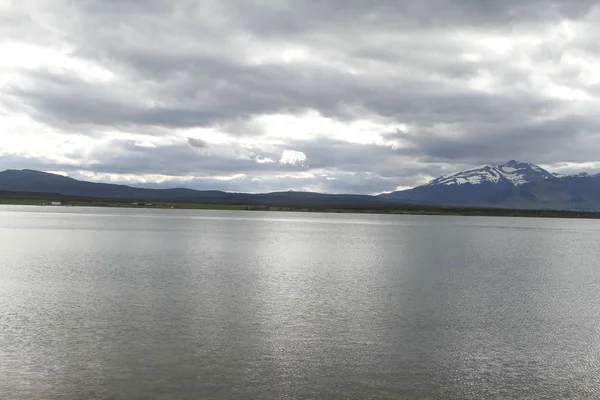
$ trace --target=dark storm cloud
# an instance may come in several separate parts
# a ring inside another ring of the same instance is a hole
[[[361,178],[367,191],[416,184],[455,165],[499,162],[514,158],[549,164],[560,161],[587,161],[595,159],[598,121],[571,100],[546,94],[541,87],[550,83],[578,90],[595,99],[599,87],[581,81],[586,72],[583,64],[565,63],[563,53],[574,48],[582,59],[597,57],[593,34],[563,41],[544,38],[545,30],[565,20],[578,21],[592,16],[596,1],[536,0],[446,0],[412,1],[378,0],[369,2],[356,0],[177,1],[91,0],[82,2],[50,1],[38,6],[52,18],[46,22],[55,29],[44,30],[25,6],[0,16],[0,35],[40,45],[68,48],[71,56],[110,72],[105,80],[65,67],[19,69],[0,92],[0,106],[73,134],[95,136],[105,128],[165,136],[178,129],[214,127],[238,138],[256,137],[259,143],[264,131],[252,118],[274,114],[301,115],[310,109],[337,121],[369,120],[392,124],[407,124],[406,131],[387,135],[388,145],[349,143],[322,135],[312,140],[287,140],[273,147],[257,145],[241,155],[182,132],[186,144],[154,147],[136,146],[134,141],[118,140],[107,147],[100,146],[84,156],[98,161],[87,165],[90,170],[107,173],[187,175],[265,174],[272,177],[302,168],[277,162],[285,149],[305,153],[309,171],[329,170],[337,179],[314,178],[314,183],[338,190],[359,191]],[[491,36],[507,37],[517,44],[520,35],[540,39],[518,61],[493,50],[473,60],[463,55],[473,51],[473,42]],[[494,80],[491,88],[473,89],[472,80]]]
[[[215,109],[208,110],[200,108],[196,109],[185,106],[167,106],[155,104],[147,104],[153,101],[145,97],[145,93],[126,92],[109,86],[90,82],[75,76],[43,70],[23,73],[24,83],[11,85],[7,91],[8,96],[17,99],[32,110],[32,116],[49,123],[62,127],[64,123],[77,125],[88,124],[121,127],[127,127],[133,125],[152,126],[156,125],[173,128],[210,125],[224,114]]]
[[[592,144],[597,140],[600,129],[600,118],[584,118],[578,115],[567,115],[559,118],[536,122],[526,122],[496,126],[491,125],[479,127],[484,134],[478,134],[476,127],[472,127],[467,136],[450,136],[424,131],[414,135],[403,132],[398,132],[388,136],[394,138],[399,138],[409,143],[416,154],[426,155],[430,160],[439,162],[449,160],[474,164],[499,163],[505,162],[509,154],[518,154],[520,158],[538,163],[552,164],[557,159],[574,162],[582,162],[595,159],[596,149]]]
[[[464,29],[482,24],[505,19],[513,24],[531,17],[548,18],[552,16],[575,17],[589,10],[590,2],[537,1],[524,6],[519,2],[476,1],[402,2],[391,1],[361,2],[263,2],[261,6],[245,2],[206,3],[212,11],[205,16],[200,3],[134,2],[91,2],[81,3],[78,8],[82,24],[90,28],[81,35],[66,31],[77,47],[76,54],[93,60],[123,74],[129,81],[120,85],[92,83],[78,77],[44,71],[30,71],[24,78],[29,84],[12,86],[12,95],[33,109],[41,120],[121,126],[138,125],[158,125],[168,127],[208,126],[255,115],[282,112],[298,113],[308,109],[319,110],[323,115],[353,119],[360,108],[365,113],[395,118],[407,122],[424,124],[457,119],[504,118],[509,112],[539,112],[540,99],[522,99],[518,105],[508,94],[492,98],[470,91],[461,80],[486,70],[495,75],[515,78],[521,71],[489,61],[474,63],[458,59],[456,55],[464,44],[455,43],[435,33],[441,23],[446,29]],[[265,29],[273,35],[264,46],[288,44],[283,34],[286,27],[300,36],[289,44],[313,48],[352,66],[364,59],[393,64],[395,72],[373,70],[357,77],[337,67],[299,63],[250,65],[236,54],[244,55],[236,35],[260,34]],[[417,28],[408,28],[410,36],[402,36],[403,25],[397,22],[388,26],[385,22],[392,18],[419,21]],[[398,34],[392,40],[378,44],[372,36]],[[445,9],[443,21],[434,20],[431,10]],[[214,12],[224,21],[219,26],[207,20]],[[513,85],[527,83],[528,75],[522,75]],[[350,32],[350,28],[360,30],[361,36]]]
[[[250,174],[255,173],[270,174],[298,171],[302,168],[291,165],[280,165],[276,163],[258,163],[256,158],[264,158],[272,155],[259,149],[222,146],[212,146],[202,152],[186,143],[149,147],[141,146],[130,140],[113,140],[87,153],[87,157],[94,162],[90,166],[95,172],[126,174],[156,174],[176,176],[194,175],[205,176],[218,176],[236,174]]]
[[[384,32],[404,32],[416,29],[428,29],[478,26],[482,25],[491,29],[504,29],[507,24],[532,23],[543,21],[554,21],[566,18],[580,18],[598,3],[593,0],[570,1],[566,0],[533,0],[525,2],[520,0],[427,0],[413,1],[379,0],[370,1],[354,0],[307,1],[299,0],[251,2],[240,0],[223,1],[223,7],[233,11],[228,14],[234,24],[254,33],[265,37],[278,36],[290,37],[303,36],[307,33],[334,32],[358,32],[363,33],[365,29]]]
[[[422,77],[392,81],[376,76],[356,78],[310,67],[286,69],[280,66],[252,67],[234,67],[223,65],[210,70],[216,73],[230,73],[223,84],[210,79],[199,79],[202,71],[185,77],[196,76],[187,85],[180,83],[165,88],[163,93],[153,98],[144,93],[124,93],[121,98],[113,88],[91,83],[77,77],[45,71],[27,72],[26,83],[21,86],[13,85],[9,94],[31,108],[37,117],[49,123],[91,124],[125,127],[135,125],[175,128],[203,126],[231,123],[255,115],[292,112],[297,113],[312,109],[319,110],[323,115],[348,120],[357,117],[373,115],[422,126],[440,123],[503,122],[519,120],[562,106],[560,102],[534,96],[529,93],[517,90],[511,93],[492,95],[470,91],[462,85],[453,83],[440,84]],[[252,132],[243,128],[229,133],[240,135]],[[171,106],[164,106],[165,99],[176,99]],[[185,86],[185,91],[178,93],[172,91]]]

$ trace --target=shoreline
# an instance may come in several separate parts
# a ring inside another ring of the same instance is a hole
[[[302,212],[311,213],[341,213],[364,214],[461,216],[517,217],[532,218],[600,219],[600,212],[557,210],[534,210],[520,209],[486,208],[398,205],[344,205],[310,204],[238,204],[216,203],[159,202],[136,202],[108,200],[70,200],[66,197],[60,199],[60,204],[52,204],[52,202],[58,203],[57,199],[48,200],[36,198],[0,198],[0,205],[24,205],[53,208],[70,207],[126,208],[133,209],[192,210],[222,210],[255,211]]]

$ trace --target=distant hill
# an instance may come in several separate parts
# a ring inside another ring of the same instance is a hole
[[[59,193],[65,195],[110,198],[128,198],[145,200],[180,199],[193,198],[200,195],[204,198],[217,199],[224,197],[228,194],[221,191],[199,191],[188,189],[170,189],[160,190],[139,188],[123,185],[87,182],[78,180],[60,175],[31,170],[7,170],[0,173],[0,190],[28,192],[44,192]]]
[[[338,195],[304,192],[277,192],[261,194],[231,193],[220,191],[203,191],[183,188],[165,189],[153,189],[139,188],[123,185],[87,182],[55,174],[31,170],[7,170],[0,173],[0,190],[15,192],[55,193],[63,195],[92,198],[139,200],[140,201],[168,201],[243,204],[383,204],[385,200],[375,196],[361,195]]]

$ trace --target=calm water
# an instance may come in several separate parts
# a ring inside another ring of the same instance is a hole
[[[0,206],[0,399],[364,399],[600,398],[600,221],[572,220],[277,213],[245,212],[18,207]]]

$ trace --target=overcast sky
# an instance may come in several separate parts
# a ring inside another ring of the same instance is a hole
[[[295,189],[338,193],[378,193],[422,184],[435,177],[476,165],[517,160],[533,162],[555,172],[600,172],[600,12],[597,0],[261,0],[163,0],[0,0],[0,170],[28,168],[65,173],[75,178],[158,187],[173,186],[255,192]]]

